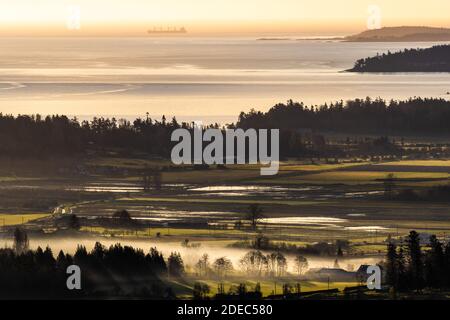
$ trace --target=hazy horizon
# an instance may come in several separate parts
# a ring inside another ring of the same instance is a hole
[[[297,41],[300,37],[329,36],[343,36],[385,26],[422,25],[450,28],[448,17],[450,2],[441,0],[420,1],[356,0],[333,1],[289,0],[243,0],[239,1],[207,0],[182,1],[178,0],[128,0],[41,0],[38,5],[32,0],[16,0],[0,2],[0,38],[2,50],[0,54],[0,107],[2,112],[16,114],[64,114],[84,117],[92,115],[143,116],[148,112],[154,116],[175,116],[179,119],[227,122],[235,120],[241,111],[248,111],[252,108],[265,111],[277,103],[292,99],[311,105],[369,96],[390,99],[404,99],[413,96],[430,96],[447,98],[449,75],[360,75],[341,73],[353,66],[355,60],[383,52],[396,51],[409,47],[427,47],[433,43],[348,43],[322,40],[312,41]],[[149,36],[147,30],[154,28],[187,28],[188,34],[160,34]],[[257,38],[272,38],[290,38],[284,41],[257,41]]]
[[[354,62],[361,57],[372,56],[378,52],[397,51],[405,48],[405,43],[356,43],[333,41],[258,41],[254,38],[214,38],[171,37],[158,39],[150,38],[105,38],[91,39],[69,38],[51,38],[1,39],[0,68],[0,108],[3,113],[24,114],[63,114],[84,117],[88,115],[143,116],[148,112],[153,116],[175,117],[180,120],[200,120],[223,123],[234,121],[242,110],[246,112],[253,108],[264,112],[277,103],[291,99],[311,105],[370,96],[388,99],[405,99],[415,96],[448,98],[450,74],[401,74],[395,75],[359,74],[340,72],[352,67]],[[428,47],[434,43],[407,43],[409,47]]]
[[[381,26],[401,26],[406,25],[444,27],[450,27],[450,22],[447,15],[450,9],[450,2],[442,0],[431,0],[426,2],[401,0],[397,1],[380,0],[376,2],[369,0],[350,0],[340,1],[326,0],[321,2],[306,0],[282,0],[278,1],[258,0],[244,0],[239,2],[214,0],[196,0],[189,2],[178,0],[131,0],[126,2],[114,0],[41,0],[38,7],[32,0],[3,1],[0,5],[0,36],[145,36],[147,29],[154,27],[186,27],[190,35],[265,34],[288,33],[305,35],[348,34],[365,30],[370,13],[369,6],[376,5],[380,9]],[[71,18],[80,20],[75,28],[68,28]]]

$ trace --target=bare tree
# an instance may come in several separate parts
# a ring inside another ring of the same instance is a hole
[[[262,213],[262,210],[258,204],[251,204],[247,213],[246,219],[250,222],[252,229],[255,230],[257,229],[257,226],[261,219],[265,218],[264,217]]]
[[[199,275],[202,276],[207,276],[210,269],[209,255],[205,253],[198,261],[195,267],[196,268]]]
[[[285,275],[287,270],[287,261],[285,257],[282,253],[278,252],[274,252],[272,253],[267,255],[267,271],[269,275],[273,276],[277,276],[277,277]]]
[[[285,275],[287,271],[287,261],[284,255],[280,253],[278,253],[277,256],[277,276],[279,276],[280,277]]]
[[[267,260],[266,256],[259,251],[249,251],[240,261],[240,266],[242,270],[246,273],[250,275],[255,275],[260,276],[264,273],[263,272],[267,270]]]
[[[216,273],[219,277],[226,277],[227,273],[233,270],[233,268],[231,260],[225,257],[221,257],[221,258],[216,259],[213,265],[213,267]]]
[[[304,257],[300,255],[297,255],[295,259],[295,264],[296,270],[299,276],[301,275],[307,270],[308,266],[308,260]]]

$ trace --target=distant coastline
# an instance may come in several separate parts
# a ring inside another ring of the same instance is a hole
[[[446,28],[423,27],[407,26],[400,27],[387,27],[379,29],[369,30],[362,32],[358,34],[345,37],[344,41],[351,42],[425,42],[446,41],[450,41],[450,29]]]
[[[260,41],[344,41],[346,37],[304,37],[299,38],[279,37],[262,37],[255,40]]]
[[[256,39],[260,41],[281,41],[285,40],[298,41],[305,41],[309,40],[314,41],[332,41],[355,42],[431,42],[450,41],[450,29],[446,28],[425,27],[407,26],[403,26],[399,27],[385,27],[380,29],[368,30],[354,35],[338,37],[302,37],[298,38],[294,37],[263,37]]]

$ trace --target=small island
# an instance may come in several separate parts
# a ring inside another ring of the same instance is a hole
[[[450,72],[450,45],[441,45],[423,49],[406,49],[403,51],[392,53],[390,52],[376,55],[376,56],[363,59],[357,60],[353,68],[345,71],[352,72]]]
[[[364,31],[358,34],[349,36],[344,38],[344,41],[351,42],[423,42],[450,41],[450,29],[446,28],[427,27],[407,26],[401,26],[399,27],[386,27],[378,29]]]

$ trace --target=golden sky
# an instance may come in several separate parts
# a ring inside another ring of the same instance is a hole
[[[450,27],[450,0],[270,0],[0,0],[0,35],[145,35],[146,29],[156,26],[185,26],[192,34],[231,32],[235,33],[270,32],[291,32],[308,34],[327,34],[362,32],[366,27],[369,16],[368,5],[376,5],[381,9],[381,26],[410,25],[424,25]],[[77,20],[79,10],[79,27],[74,27],[73,21]]]

